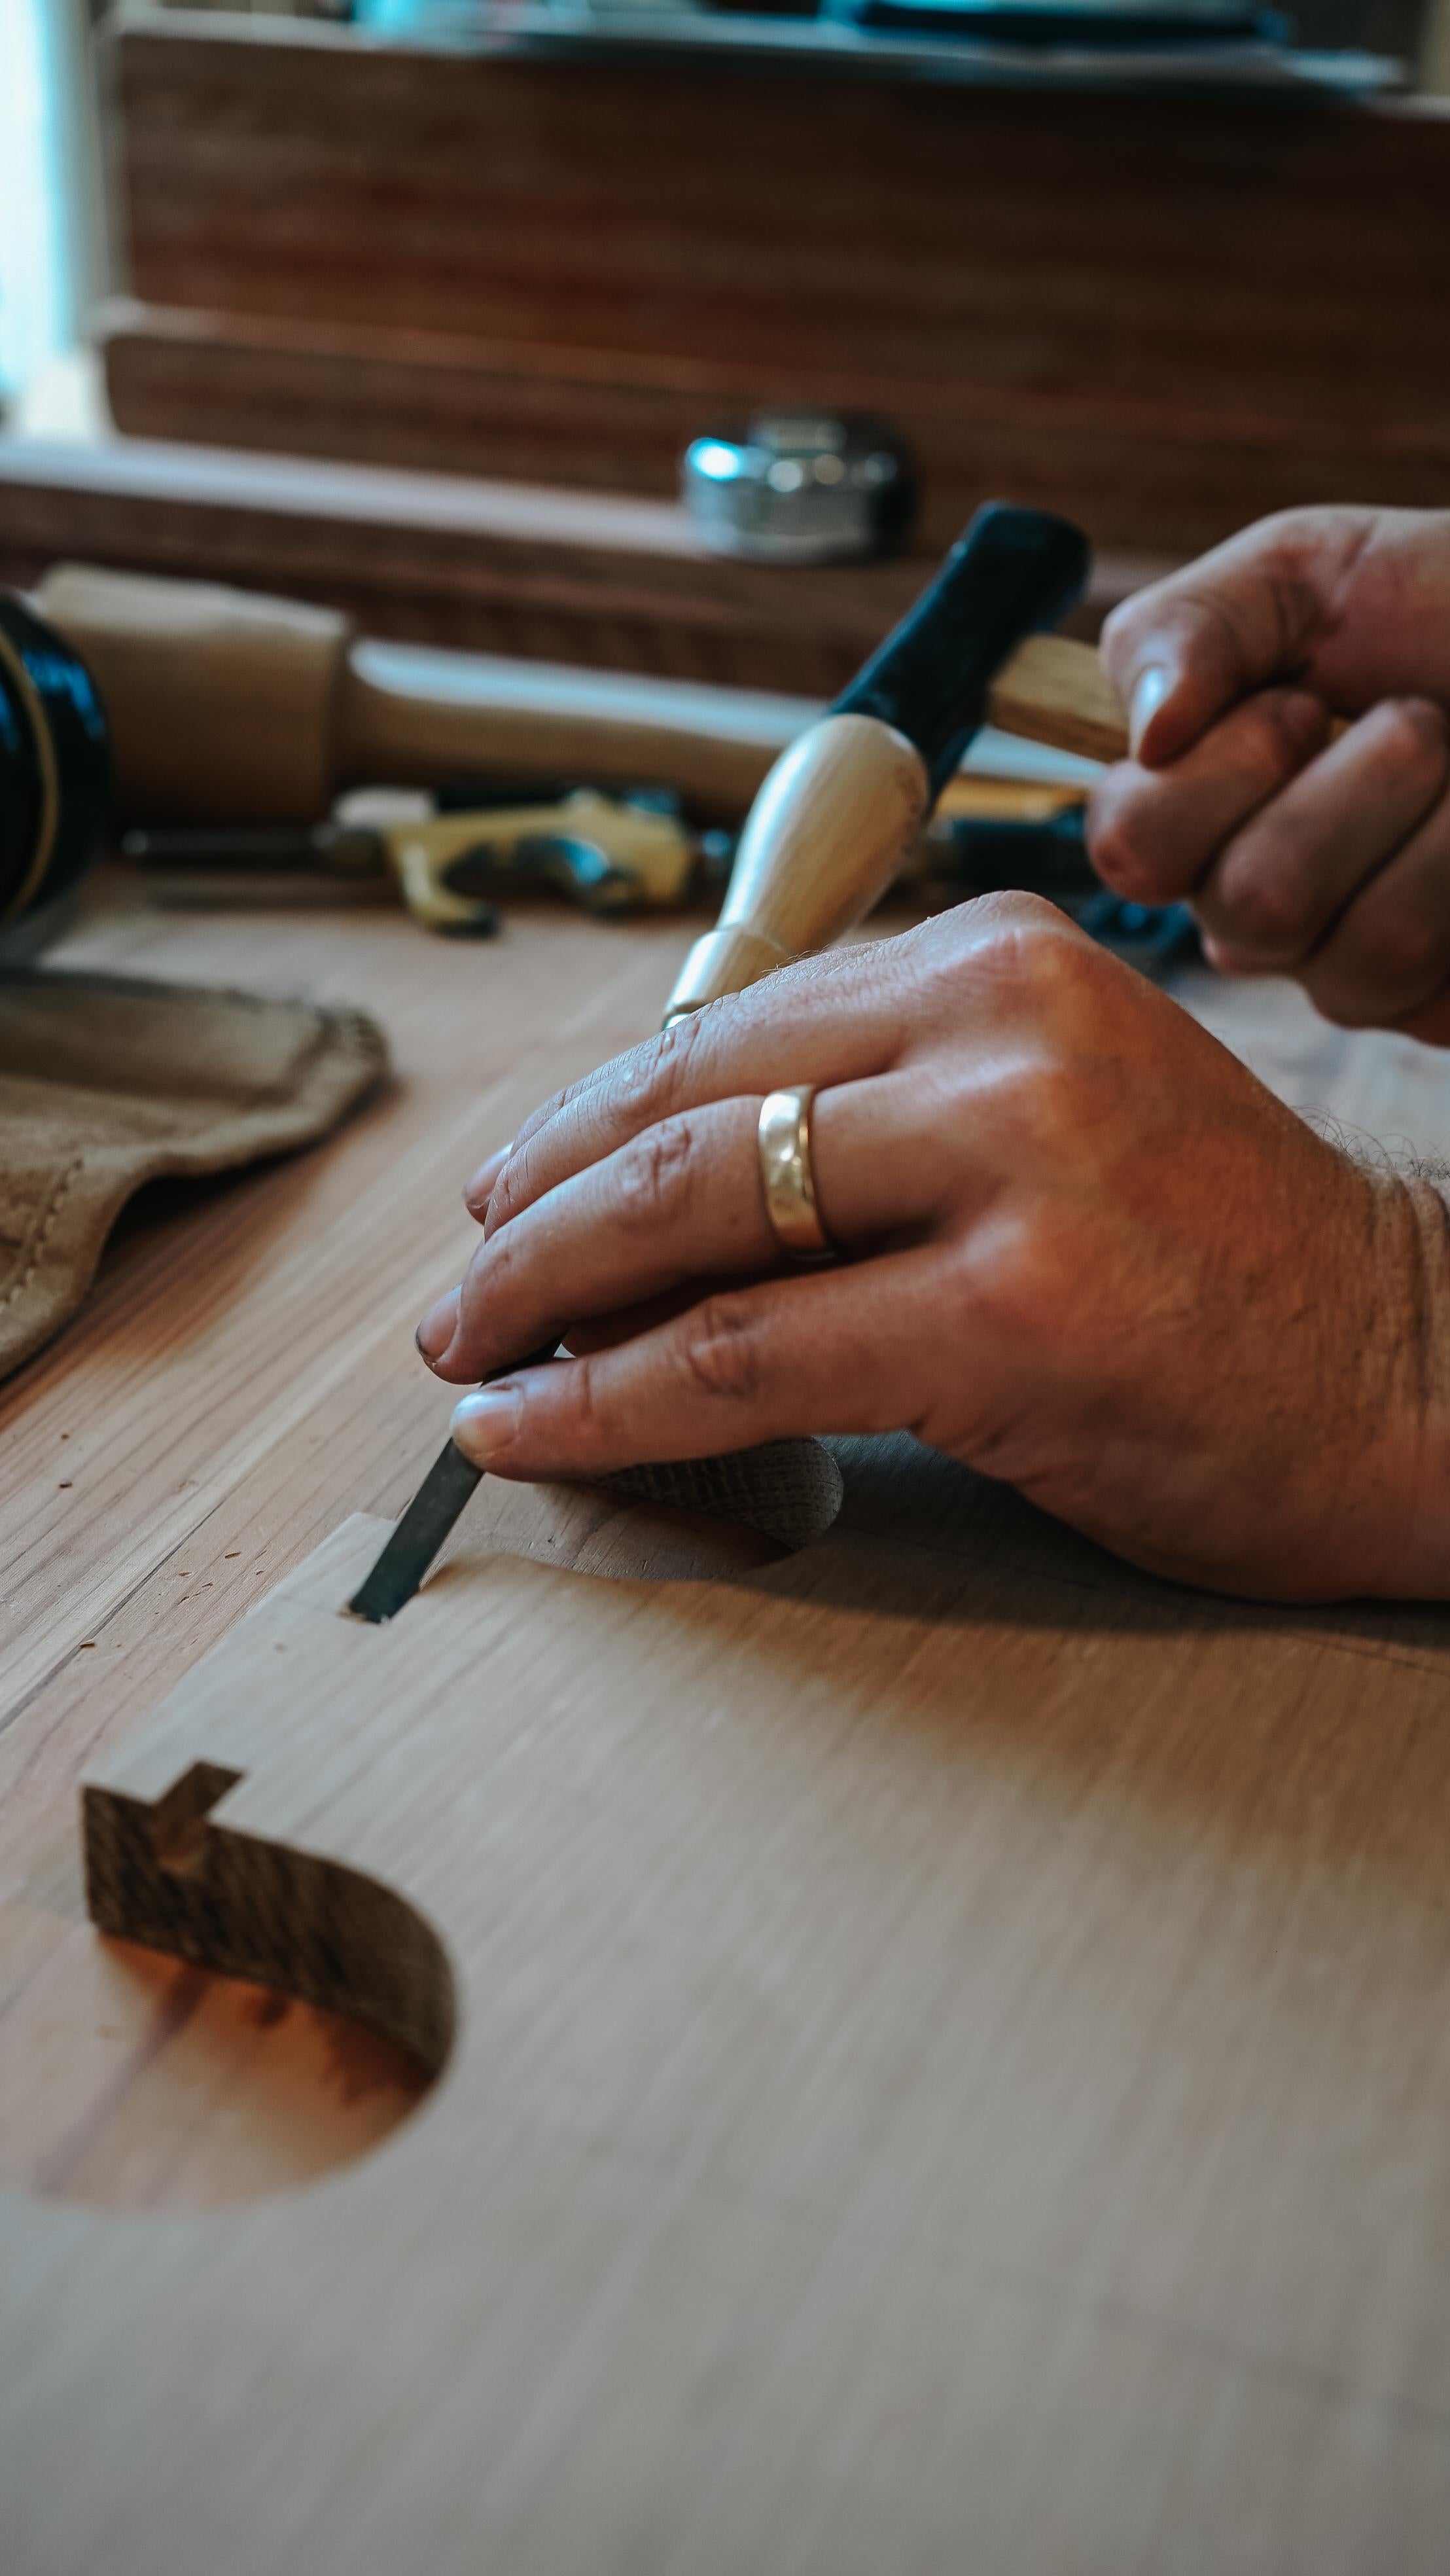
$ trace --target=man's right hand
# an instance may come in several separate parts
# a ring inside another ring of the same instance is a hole
[[[1210,961],[1232,973],[1290,973],[1331,1021],[1398,1028],[1436,1045],[1450,1039],[1450,514],[1325,506],[1273,516],[1120,606],[1104,628],[1103,657],[1130,713],[1134,757],[1110,770],[1091,798],[1088,841],[1099,873],[1120,895],[1153,905],[1187,898],[1200,920]],[[1333,718],[1351,720],[1335,739]]]

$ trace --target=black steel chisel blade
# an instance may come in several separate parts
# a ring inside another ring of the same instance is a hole
[[[466,1458],[450,1438],[400,1518],[364,1580],[347,1605],[351,1613],[375,1625],[390,1621],[414,1596],[486,1471]],[[510,1375],[514,1367],[532,1367],[554,1358],[557,1342],[553,1342],[482,1382]]]

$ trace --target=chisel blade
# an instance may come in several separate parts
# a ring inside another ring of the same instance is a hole
[[[485,1471],[467,1459],[450,1439],[422,1482],[347,1608],[355,1615],[376,1625],[390,1620],[414,1596]]]
[[[406,1508],[364,1580],[346,1606],[351,1613],[375,1625],[389,1621],[413,1598],[484,1474],[450,1439]],[[555,1357],[556,1339],[524,1360],[491,1374],[484,1384],[512,1374],[514,1367],[535,1367]]]

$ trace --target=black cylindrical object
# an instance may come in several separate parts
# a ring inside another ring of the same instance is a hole
[[[0,592],[0,935],[62,897],[76,886],[104,839],[109,813],[109,742],[104,712],[87,668],[70,645],[11,592]]]

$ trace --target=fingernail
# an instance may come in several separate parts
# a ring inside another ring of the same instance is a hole
[[[1154,716],[1169,694],[1172,679],[1166,667],[1151,663],[1140,674],[1133,690],[1129,715],[1129,745],[1132,756],[1137,759],[1145,735]]]
[[[456,1287],[434,1303],[422,1319],[415,1334],[416,1347],[426,1360],[435,1361],[448,1347],[455,1334],[461,1293]]]
[[[481,1202],[485,1207],[495,1184],[512,1151],[512,1142],[497,1150],[480,1165],[467,1184],[463,1193],[465,1205],[472,1211]]]
[[[455,1407],[450,1426],[452,1439],[467,1458],[485,1468],[514,1440],[522,1410],[517,1388],[504,1380],[471,1392]]]

